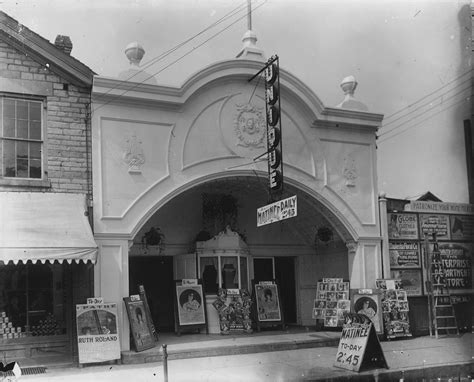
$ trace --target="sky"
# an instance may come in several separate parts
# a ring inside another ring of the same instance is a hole
[[[389,197],[401,198],[414,197],[430,190],[443,201],[468,203],[468,198],[463,120],[471,117],[471,18],[468,0],[391,1],[387,0],[252,0],[252,27],[258,38],[257,45],[268,57],[278,53],[281,66],[307,84],[326,106],[333,107],[342,101],[343,93],[339,87],[341,79],[353,74],[359,82],[355,97],[366,104],[371,112],[385,114],[377,142],[378,189]],[[58,34],[70,36],[73,44],[72,55],[102,76],[115,77],[130,66],[123,50],[130,42],[138,41],[146,51],[142,64],[155,60],[145,71],[155,74],[158,84],[180,86],[192,74],[215,62],[235,58],[242,48],[242,37],[247,29],[246,0],[0,0],[0,9],[53,43]],[[179,47],[161,60],[156,59],[174,47]],[[204,30],[204,32],[187,43],[182,43]]]

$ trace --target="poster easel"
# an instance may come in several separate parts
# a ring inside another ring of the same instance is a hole
[[[185,279],[181,280],[175,280],[175,294],[174,303],[175,325],[175,332],[179,337],[183,331],[196,331],[200,333],[202,329],[205,329],[207,335],[208,333],[206,305],[205,295],[203,291],[201,279]]]
[[[319,330],[323,325],[325,328],[334,327],[342,327],[343,323],[344,323],[343,314],[350,312],[350,285],[349,281],[342,278],[323,278],[318,281],[317,286],[316,298],[315,298],[312,310],[312,318],[316,320],[316,326]]]
[[[253,316],[258,332],[260,332],[262,327],[281,327],[281,331],[286,328],[284,316],[283,303],[280,292],[280,287],[278,281],[274,279],[270,281],[260,281],[257,283],[252,279],[252,298],[253,302],[252,307]]]

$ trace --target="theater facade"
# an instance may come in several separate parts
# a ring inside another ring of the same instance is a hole
[[[280,70],[281,126],[284,178],[281,199],[297,196],[297,215],[289,219],[257,227],[257,209],[269,203],[268,168],[265,156],[267,140],[264,81],[249,81],[265,64],[266,60],[258,49],[245,48],[237,58],[215,63],[196,72],[176,87],[159,85],[153,77],[139,68],[144,49],[136,42],[125,49],[132,66],[117,78],[95,76],[93,90],[92,140],[94,200],[94,235],[99,251],[94,277],[95,296],[102,296],[106,302],[121,302],[124,297],[137,293],[138,284],[145,285],[153,320],[159,331],[174,331],[174,280],[186,278],[202,278],[206,265],[216,265],[219,285],[229,282],[232,287],[251,289],[251,280],[268,278],[279,280],[287,324],[315,325],[311,315],[318,280],[325,278],[342,278],[350,282],[350,288],[374,288],[376,278],[390,277],[388,254],[383,254],[379,213],[376,166],[376,132],[382,121],[382,115],[369,112],[353,95],[357,84],[352,76],[343,79],[340,105],[333,107],[325,107],[313,90],[282,66]],[[130,350],[128,317],[120,303],[121,350]],[[225,269],[235,268],[232,280],[225,281]],[[208,300],[212,300],[214,292],[209,290]]]

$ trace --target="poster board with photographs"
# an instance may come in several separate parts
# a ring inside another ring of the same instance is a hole
[[[119,359],[121,358],[121,351],[118,330],[117,307],[117,303],[106,303],[100,302],[96,304],[80,304],[76,305],[76,318],[79,364],[102,362]]]
[[[378,279],[376,282],[376,287],[382,291],[382,312],[385,335],[387,339],[391,339],[401,337],[410,337],[412,336],[410,328],[409,317],[409,306],[406,291],[402,289],[402,285],[401,280],[391,279]]]
[[[260,331],[260,328],[266,326],[273,326],[280,325],[284,328],[284,317],[281,297],[279,291],[279,285],[276,280],[266,281],[260,281],[257,283],[252,279],[252,286],[253,292],[252,294],[254,303],[253,306],[254,319],[257,326],[257,330]]]
[[[130,325],[131,332],[136,351],[138,352],[155,347],[155,339],[146,311],[146,306],[144,301],[140,295],[132,295],[129,297],[123,297]]]
[[[208,334],[206,311],[205,307],[206,303],[201,280],[195,279],[185,279],[181,280],[175,280],[175,331],[179,336],[183,330],[195,330],[199,331],[204,328]]]
[[[342,327],[344,321],[343,314],[350,312],[349,282],[345,281],[341,278],[325,278],[317,283],[316,299],[314,301],[312,313],[312,318],[314,319],[323,321],[325,327]]]
[[[374,289],[360,289],[355,291],[353,295],[352,302],[352,313],[363,314],[369,318],[373,324],[377,334],[383,334],[383,319],[382,315],[381,294],[380,290]]]

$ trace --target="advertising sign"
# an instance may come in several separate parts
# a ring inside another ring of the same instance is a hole
[[[147,306],[143,300],[142,300],[140,295],[131,295],[133,296],[123,298],[129,319],[131,332],[136,351],[138,352],[155,347],[155,339],[147,313],[146,314]]]
[[[110,303],[108,304],[82,304],[76,305],[77,336],[78,340],[79,363],[88,363],[103,362],[122,358],[121,357],[119,336],[117,328],[117,303]]]
[[[418,242],[395,241],[391,241],[389,244],[390,268],[421,268],[421,263],[420,254]]]
[[[297,197],[296,195],[286,199],[264,206],[257,209],[257,227],[258,227],[286,219],[297,216]]]
[[[399,270],[391,270],[391,278],[395,279],[399,279],[401,282],[401,288],[406,291],[407,296],[422,296],[422,275],[420,269],[401,269]]]
[[[415,240],[418,239],[418,220],[416,214],[400,213],[388,213],[388,231],[389,239],[411,239]]]
[[[351,313],[345,313],[344,318],[345,323],[343,327],[334,365],[336,367],[358,372],[364,369],[375,368],[388,368],[383,351],[372,323],[363,315]]]
[[[449,239],[449,215],[427,214],[419,214],[421,238],[423,238],[426,234],[430,239],[435,232],[437,239],[441,240],[445,240]]]
[[[407,211],[433,213],[462,214],[466,215],[469,214],[474,214],[474,204],[454,203],[437,202],[427,201],[412,201],[405,206],[405,211]]]
[[[278,289],[276,284],[256,284],[255,287],[256,301],[258,320],[262,322],[267,321],[281,321],[281,314],[279,298]]]
[[[268,160],[269,182],[270,191],[282,190],[283,180],[283,168],[282,147],[281,124],[279,77],[279,60],[277,55],[269,59],[265,69],[265,91],[267,123],[267,144]]]
[[[441,255],[441,260],[444,266],[447,285],[449,289],[472,289],[472,259],[473,247],[471,244],[463,243],[439,243],[439,248]]]
[[[460,241],[466,240],[472,242],[474,241],[474,216],[468,216],[459,215],[457,216],[450,216],[450,223],[451,239],[454,240],[462,240]]]

